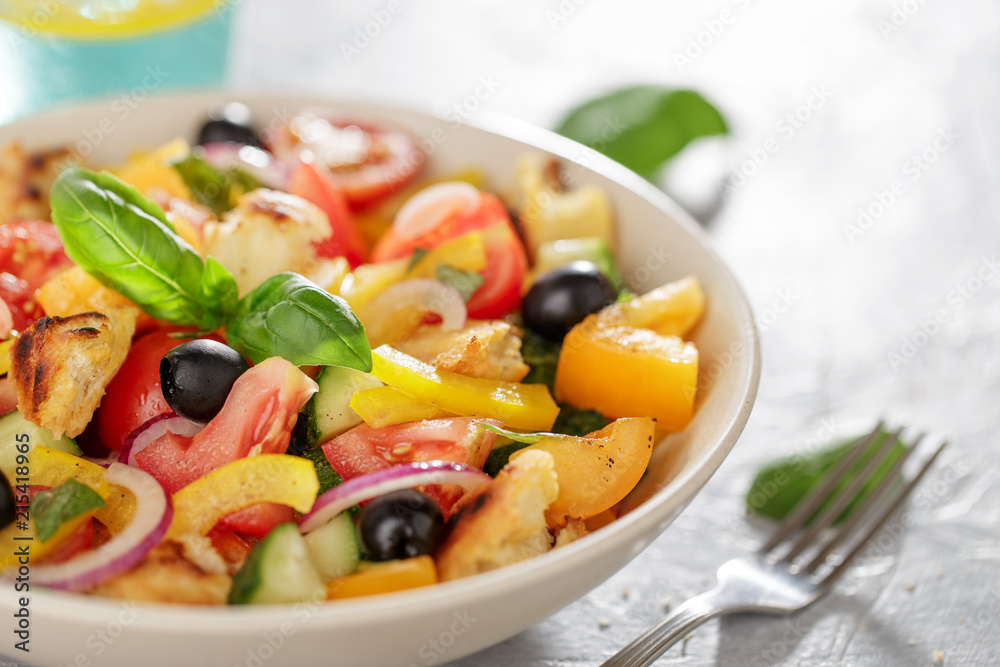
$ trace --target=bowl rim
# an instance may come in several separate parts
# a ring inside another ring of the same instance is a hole
[[[715,472],[735,445],[747,422],[758,391],[761,367],[759,334],[746,294],[699,224],[671,198],[636,173],[585,146],[532,123],[485,110],[472,119],[462,119],[462,125],[524,144],[579,165],[573,156],[581,147],[587,150],[588,162],[581,166],[616,183],[656,207],[684,229],[714,261],[724,282],[737,298],[738,341],[749,358],[736,382],[743,400],[739,407],[726,413],[729,424],[717,439],[716,443],[680,471],[678,475],[622,517],[600,530],[561,548],[497,570],[420,589],[318,604],[310,621],[311,627],[355,625],[382,619],[390,608],[394,615],[446,603],[450,609],[487,597],[511,580],[540,584],[560,569],[572,568],[617,549],[622,542],[639,543],[646,536],[659,537],[664,528],[657,527],[678,515]],[[244,634],[271,630],[276,618],[286,618],[287,605],[257,607],[203,606],[143,602],[142,630],[172,634],[180,628],[189,633],[217,635],[221,632]],[[297,90],[238,88],[166,92],[151,95],[149,100],[190,100],[193,114],[204,111],[211,103],[220,101],[279,102],[299,109],[324,107],[382,115],[398,114],[454,122],[419,106],[366,98],[352,99]],[[78,620],[86,614],[110,618],[121,613],[121,600],[37,588],[31,592],[36,611],[53,620]],[[105,106],[110,98],[65,104],[0,126],[0,138],[24,124],[51,123]],[[630,561],[648,545],[648,541],[629,555]],[[682,498],[678,504],[662,502],[674,496]]]

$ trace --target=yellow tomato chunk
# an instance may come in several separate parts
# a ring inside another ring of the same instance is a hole
[[[393,592],[436,584],[438,580],[434,562],[431,556],[424,555],[419,557],[368,565],[356,573],[344,577],[336,578],[326,584],[327,599],[335,599],[358,597]]]
[[[634,327],[651,329],[662,335],[685,337],[700,318],[704,310],[705,296],[696,277],[689,276],[655,289],[620,306],[625,323]]]
[[[558,400],[582,408],[596,410],[611,418],[648,415],[657,418],[659,427],[668,430],[683,430],[692,417],[697,382],[698,352],[695,346],[675,336],[663,336],[651,330],[626,326],[609,326],[602,324],[599,313],[588,317],[566,335],[557,366],[555,392]]]
[[[552,455],[559,486],[558,497],[546,510],[546,521],[551,526],[564,524],[567,518],[587,519],[601,514],[622,500],[637,484],[648,464],[651,454],[655,428],[651,418],[624,418],[617,420],[603,429],[583,437],[561,436],[547,438],[511,455],[511,461],[529,450],[544,450]]]

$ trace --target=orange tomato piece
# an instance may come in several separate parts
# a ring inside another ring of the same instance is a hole
[[[418,557],[373,564],[353,574],[343,577],[335,578],[326,584],[327,599],[339,599],[379,594],[432,585],[438,581],[435,565],[432,556],[425,555]]]

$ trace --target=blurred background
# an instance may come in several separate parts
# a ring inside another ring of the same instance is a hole
[[[115,93],[215,85],[238,89],[301,92],[380,101],[473,121],[487,113],[503,114],[554,129],[583,102],[622,87],[648,84],[697,90],[723,114],[730,134],[696,140],[651,179],[676,197],[706,226],[754,305],[762,340],[764,371],[756,406],[742,440],[706,489],[658,541],[616,577],[548,621],[459,665],[591,665],[624,644],[676,603],[706,588],[717,564],[754,546],[763,528],[744,517],[743,496],[757,467],[772,456],[843,437],[880,416],[925,428],[954,442],[927,488],[927,505],[892,550],[855,571],[833,597],[790,622],[739,618],[710,624],[666,655],[661,664],[706,665],[983,665],[1000,663],[998,585],[1000,498],[998,448],[1000,383],[1000,124],[1000,4],[986,0],[817,0],[713,0],[702,2],[566,0],[416,3],[405,0],[336,3],[320,0],[136,3],[124,24],[92,16],[80,25],[55,26],[43,3],[6,2],[0,2],[7,21],[0,45],[0,122],[101,91]],[[107,37],[146,32],[143,44],[107,43]],[[147,50],[138,59],[121,55],[135,48]]]

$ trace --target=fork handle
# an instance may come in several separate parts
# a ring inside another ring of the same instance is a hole
[[[674,609],[670,614],[603,663],[600,667],[649,667],[668,649],[694,629],[712,618],[736,610],[718,606],[718,587],[689,599]]]

